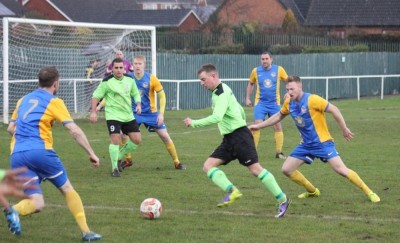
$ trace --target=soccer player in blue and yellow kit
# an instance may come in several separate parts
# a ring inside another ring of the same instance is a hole
[[[284,216],[289,206],[291,201],[281,189],[277,183],[272,173],[262,167],[258,161],[258,155],[255,146],[252,134],[246,125],[246,120],[244,110],[237,100],[231,89],[225,84],[220,82],[217,69],[211,64],[204,64],[198,71],[198,76],[201,81],[201,85],[212,92],[212,107],[213,111],[212,115],[202,119],[194,120],[185,117],[184,122],[186,126],[194,128],[217,124],[220,132],[223,136],[223,141],[208,158],[203,165],[203,170],[212,181],[219,187],[227,193],[218,205],[220,207],[227,206],[242,196],[241,192],[234,186],[223,171],[218,168],[218,166],[227,164],[238,158],[240,164],[247,167],[250,172],[259,179],[278,201],[278,209],[275,218],[280,218]]]
[[[146,61],[144,56],[135,56],[133,60],[133,66],[134,70],[132,74],[141,95],[141,106],[142,110],[139,115],[136,111],[136,104],[132,102],[132,108],[135,114],[134,115],[139,127],[142,123],[150,132],[156,132],[157,134],[163,142],[174,163],[174,168],[181,170],[185,170],[186,168],[179,160],[174,143],[170,137],[164,122],[164,116],[166,101],[165,93],[162,85],[158,78],[154,75],[144,71]],[[156,101],[157,97],[159,98],[159,110],[157,110]]]
[[[9,229],[14,233],[18,235],[22,232],[19,223],[18,215],[24,216],[39,212],[43,209],[45,205],[40,183],[44,180],[48,180],[61,191],[65,198],[67,206],[74,217],[81,230],[84,241],[102,240],[102,236],[91,231],[87,224],[83,205],[80,197],[71,184],[68,178],[67,173],[60,159],[53,148],[52,127],[55,121],[62,123],[79,145],[86,151],[93,166],[97,168],[100,162],[98,156],[95,154],[82,130],[75,124],[68,111],[63,101],[55,95],[59,87],[59,75],[58,70],[53,66],[41,68],[38,76],[39,80],[39,88],[21,98],[18,102],[16,108],[13,113],[7,131],[13,136],[11,143],[11,168],[27,167],[29,170],[21,175],[31,178],[30,182],[37,187],[34,189],[26,189],[25,192],[30,197],[13,206],[11,212],[15,217],[6,217],[11,220],[14,226]]]
[[[141,134],[137,123],[133,115],[132,106],[132,96],[136,104],[136,111],[139,115],[141,112],[141,99],[139,91],[134,80],[129,75],[124,74],[125,70],[123,60],[119,58],[117,58],[112,61],[112,75],[105,78],[103,80],[93,93],[91,106],[90,121],[95,123],[97,120],[97,105],[100,99],[102,98],[106,99],[105,114],[107,125],[110,136],[110,140],[109,151],[111,163],[112,175],[114,177],[120,177],[120,173],[118,167],[118,160],[121,160],[125,154],[135,151],[141,141]],[[130,139],[121,150],[119,147],[121,140],[121,132],[127,135]]]
[[[249,83],[246,92],[246,105],[250,106],[252,105],[250,97],[256,84],[256,90],[254,106],[254,119],[256,124],[261,123],[267,116],[270,117],[280,111],[280,83],[287,78],[287,74],[283,67],[272,64],[273,59],[270,52],[263,52],[261,55],[261,65],[253,69],[251,73]],[[286,158],[282,151],[284,137],[281,123],[276,123],[274,126],[275,133],[274,134],[276,150],[276,158],[284,159]],[[253,131],[254,140],[257,149],[260,138],[260,131]]]
[[[276,124],[290,114],[301,135],[302,139],[300,143],[291,153],[285,161],[282,168],[284,174],[296,183],[305,187],[306,192],[299,195],[298,198],[318,197],[320,193],[319,189],[313,186],[298,169],[304,163],[311,164],[314,158],[319,158],[322,162],[329,163],[333,170],[342,176],[347,178],[364,192],[371,202],[378,203],[380,199],[363,181],[356,172],[346,167],[335,147],[333,140],[328,130],[325,115],[326,112],[331,113],[339,126],[345,139],[349,141],[353,138],[353,134],[347,126],[343,117],[339,109],[328,101],[317,95],[303,92],[301,79],[296,76],[290,76],[285,80],[287,92],[290,97],[286,99],[280,112],[261,123],[250,125],[249,128],[253,131]]]

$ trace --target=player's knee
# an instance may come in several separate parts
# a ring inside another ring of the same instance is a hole
[[[288,177],[294,172],[288,168],[283,166],[281,169],[282,173],[286,176]]]
[[[34,203],[35,207],[35,212],[38,213],[42,211],[44,209],[45,205],[44,201],[42,200],[35,200],[35,205]]]
[[[140,144],[142,140],[141,137],[136,137],[132,140],[134,144],[135,143],[137,145],[139,145]]]
[[[162,141],[166,144],[168,144],[172,142],[172,141],[169,136],[165,137],[165,136],[161,137],[160,137]]]
[[[209,163],[205,162],[203,166],[203,170],[205,173],[209,173],[207,172],[214,167],[215,167],[215,166]]]

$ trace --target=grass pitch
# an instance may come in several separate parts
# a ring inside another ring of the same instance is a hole
[[[262,165],[272,172],[283,190],[294,200],[284,219],[273,219],[276,202],[273,197],[256,178],[237,162],[221,168],[244,195],[240,200],[226,208],[216,208],[218,201],[224,196],[223,192],[208,179],[202,169],[203,162],[222,140],[216,125],[198,129],[186,128],[181,120],[188,116],[194,119],[204,117],[211,113],[211,109],[182,111],[167,111],[166,124],[177,149],[180,159],[187,167],[186,171],[175,170],[172,162],[161,140],[154,134],[142,129],[143,143],[134,154],[134,165],[124,171],[121,178],[112,178],[108,152],[109,141],[104,119],[93,125],[87,120],[76,120],[77,124],[83,129],[101,160],[100,169],[92,169],[86,154],[74,141],[60,124],[54,126],[55,148],[67,169],[71,182],[81,197],[84,204],[88,223],[92,230],[103,235],[105,242],[310,242],[394,242],[400,238],[400,192],[399,165],[400,125],[400,96],[373,99],[330,101],[341,109],[348,126],[356,134],[352,142],[346,142],[333,118],[328,114],[328,124],[338,150],[348,167],[356,171],[360,176],[382,199],[377,205],[369,202],[364,194],[346,179],[334,173],[329,166],[316,159],[312,166],[303,165],[300,170],[322,192],[319,198],[297,200],[297,195],[304,192],[303,188],[292,182],[279,171],[283,161],[274,158],[273,128],[263,129],[259,149],[259,158]],[[5,220],[0,220],[0,242],[77,242],[81,240],[79,229],[65,205],[64,197],[49,183],[45,181],[42,185],[45,195],[46,207],[41,213],[21,218],[23,234],[17,238],[8,231]],[[163,203],[163,214],[158,220],[146,220],[140,216],[139,207],[142,200],[149,197],[157,197]],[[288,116],[283,122],[284,136],[284,152],[288,155],[300,140],[299,134]],[[10,138],[6,132],[6,125],[0,125],[0,166],[7,169]],[[252,108],[246,108],[248,123],[252,122]],[[10,199],[14,204],[17,199]]]

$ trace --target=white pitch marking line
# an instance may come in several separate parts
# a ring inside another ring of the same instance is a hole
[[[366,218],[345,216],[319,215],[291,215],[290,213],[284,217],[291,218],[299,218],[297,219],[305,218],[312,219],[335,220],[360,221],[388,222],[396,223],[400,222],[400,219],[396,218]],[[166,212],[188,214],[196,214],[211,215],[215,214],[236,216],[253,217],[269,217],[273,218],[275,216],[271,214],[257,214],[249,212],[250,213],[238,213],[234,212],[224,211],[207,210],[206,212],[202,211],[188,210],[183,210],[167,209],[163,208],[163,211]],[[86,209],[113,210],[118,211],[138,211],[140,206],[129,208],[121,207],[103,206],[89,205],[83,207]],[[66,205],[52,204],[46,204],[47,207],[64,208]]]

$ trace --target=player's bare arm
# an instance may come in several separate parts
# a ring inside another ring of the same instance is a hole
[[[341,113],[339,109],[337,107],[330,103],[327,110],[325,111],[331,113],[334,118],[342,131],[343,137],[348,141],[350,141],[353,137],[354,135],[346,125],[344,118]]]
[[[164,122],[164,114],[160,112],[159,113],[157,119],[157,123],[160,127]]]
[[[256,131],[266,127],[272,126],[278,123],[286,117],[286,115],[284,115],[280,112],[278,112],[266,120],[260,123],[256,124],[249,125],[248,128],[252,131]]]
[[[99,165],[99,159],[92,149],[86,136],[79,126],[74,123],[69,123],[65,124],[65,126],[68,130],[71,135],[80,146],[88,153],[90,161],[94,167],[98,167]]]
[[[246,92],[246,106],[252,106],[252,103],[250,98],[253,91],[254,85],[254,83],[250,83],[249,81]]]
[[[188,117],[183,120],[185,125],[188,127],[190,127],[192,122],[192,119]]]
[[[92,98],[91,103],[90,122],[91,121],[93,123],[97,122],[97,105],[99,101],[97,98]]]
[[[12,136],[14,135],[16,127],[16,123],[14,122],[9,122],[8,129],[7,127],[7,132]]]
[[[136,113],[140,115],[142,110],[141,107],[141,102],[137,102],[136,105]]]

